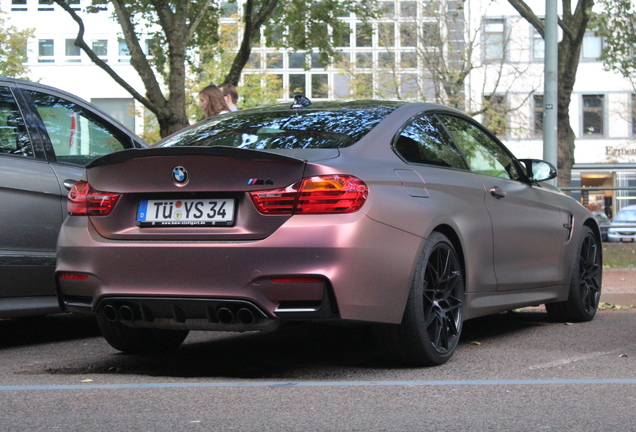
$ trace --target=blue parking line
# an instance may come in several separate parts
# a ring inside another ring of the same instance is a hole
[[[108,384],[45,385],[21,386],[0,386],[0,391],[75,390],[109,390],[163,388],[180,388],[253,387],[361,387],[403,386],[407,387],[430,386],[512,386],[561,385],[636,385],[636,379],[549,379],[547,380],[459,380],[437,381],[330,381],[263,382],[258,381],[252,382],[223,382],[171,383]]]

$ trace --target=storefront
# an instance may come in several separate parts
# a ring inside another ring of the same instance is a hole
[[[572,171],[571,187],[577,187],[590,188],[591,190],[572,191],[572,195],[592,211],[603,211],[610,219],[623,207],[636,204],[636,163],[622,163],[620,164],[574,164]],[[605,187],[610,188],[605,190],[599,189]]]

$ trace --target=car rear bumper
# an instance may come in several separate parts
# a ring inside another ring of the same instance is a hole
[[[396,323],[401,321],[422,239],[411,234],[371,220],[361,212],[346,215],[314,216],[306,215],[292,217],[272,235],[263,240],[234,242],[179,241],[131,241],[111,240],[100,236],[86,217],[69,217],[64,224],[58,243],[57,281],[60,297],[67,309],[74,312],[103,314],[105,305],[114,304],[116,308],[129,303],[136,308],[139,318],[145,304],[156,305],[155,310],[173,310],[163,304],[168,301],[205,304],[204,308],[186,319],[206,319],[212,324],[223,304],[244,301],[254,316],[263,315],[264,319],[336,319]],[[60,279],[61,274],[82,274],[86,279]],[[175,312],[171,319],[166,311],[161,316],[178,324],[179,313]],[[138,325],[156,326],[152,321],[136,320]],[[188,328],[198,328],[191,322]],[[237,317],[239,308],[232,313]]]

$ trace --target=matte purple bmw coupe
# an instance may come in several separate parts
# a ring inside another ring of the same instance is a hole
[[[454,109],[433,104],[378,101],[280,105],[221,115],[183,130],[148,149],[126,150],[96,159],[87,166],[83,180],[70,191],[67,217],[58,240],[57,280],[61,302],[68,311],[96,315],[105,339],[116,349],[132,353],[155,352],[180,346],[190,330],[269,331],[285,320],[314,320],[373,323],[377,342],[398,361],[418,365],[444,364],[456,350],[464,320],[530,305],[546,304],[548,313],[557,320],[590,321],[595,315],[600,297],[602,266],[600,230],[593,215],[576,201],[545,182],[557,176],[553,166],[541,160],[517,160],[498,139],[471,118]]]

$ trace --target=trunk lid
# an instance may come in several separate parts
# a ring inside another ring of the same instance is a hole
[[[121,240],[169,240],[246,241],[266,238],[285,222],[291,215],[264,215],[257,212],[249,196],[249,192],[266,189],[283,188],[294,183],[303,177],[307,161],[271,152],[225,147],[171,147],[161,148],[125,150],[95,160],[87,166],[86,175],[88,183],[97,191],[122,194],[109,216],[91,216],[90,221],[100,235],[106,238]],[[164,225],[138,221],[140,210],[148,207],[148,214],[159,215],[166,211],[169,215],[177,207],[194,211],[195,206],[213,204],[213,201],[227,204],[224,211],[233,208],[232,220],[216,223],[212,226],[190,225]]]

